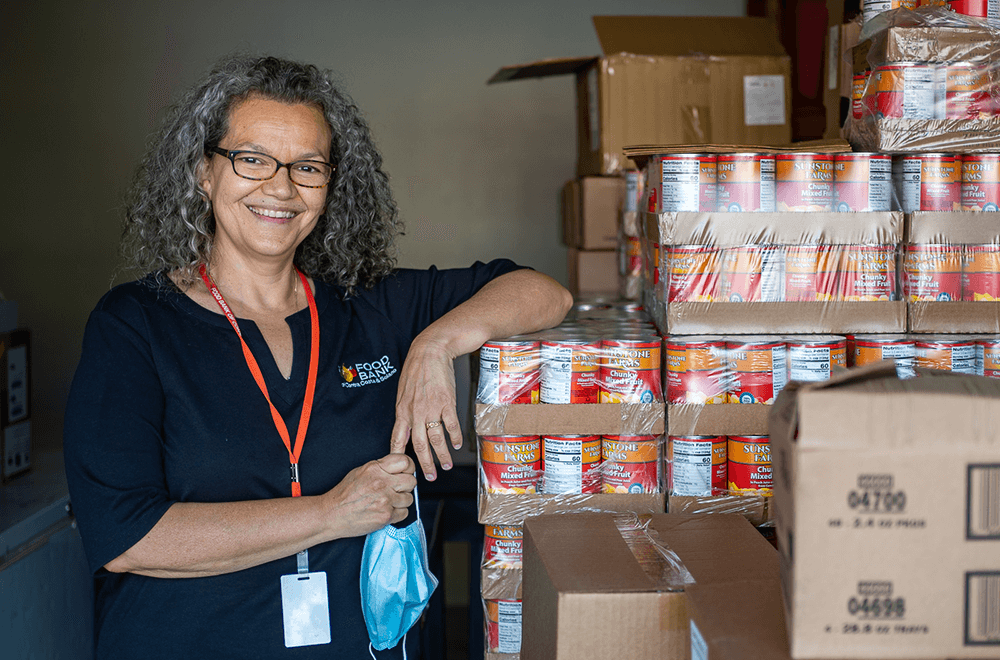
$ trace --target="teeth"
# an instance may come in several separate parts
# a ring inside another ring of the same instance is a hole
[[[253,212],[260,215],[277,219],[289,219],[297,215],[293,212],[281,211],[276,211],[254,207],[250,207]]]

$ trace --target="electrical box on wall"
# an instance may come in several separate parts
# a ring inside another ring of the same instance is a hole
[[[0,333],[0,412],[0,456],[3,462],[0,482],[5,482],[14,476],[29,469],[31,462],[30,375],[30,333],[26,328]]]

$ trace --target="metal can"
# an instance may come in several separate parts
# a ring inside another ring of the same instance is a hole
[[[765,435],[749,435],[745,436],[728,436],[728,491],[736,493],[757,493],[770,496],[773,485],[773,479],[769,437]]]
[[[705,245],[679,245],[670,247],[669,258],[669,281],[668,302],[712,302],[717,299],[720,276],[719,252],[716,247]]]
[[[834,172],[832,154],[807,153],[784,153],[776,155],[776,210],[780,212],[827,212],[832,211]]]
[[[644,435],[642,436],[604,436],[601,441],[602,479],[604,493],[660,493],[659,458],[659,440],[657,436]]]
[[[944,85],[944,70],[939,65],[920,62],[897,62],[878,66],[874,69],[873,76],[876,92],[876,116],[924,120],[943,118]]]
[[[694,336],[696,337],[670,337],[666,339],[667,395],[667,403],[678,404],[692,403],[697,404],[720,404],[726,402],[728,386],[728,368],[726,352],[726,342],[718,337]]]
[[[522,626],[522,605],[521,600],[507,599],[484,599],[487,644],[489,653],[519,654],[521,648]]]
[[[984,376],[989,378],[1000,379],[1000,336],[982,338],[976,339],[976,371],[977,375]]]
[[[1000,301],[1000,245],[994,244],[983,244],[965,246],[962,273],[962,286],[963,294],[962,301]]]
[[[947,0],[948,7],[959,14],[981,18],[996,19],[1000,19],[1000,0]]]
[[[539,402],[540,361],[538,341],[510,339],[486,342],[480,350],[480,372],[477,399],[480,403],[493,404],[534,404]]]
[[[512,494],[536,493],[542,474],[541,438],[537,436],[481,436],[479,440],[479,449],[481,472],[485,488],[489,493]]]
[[[916,211],[952,211],[961,210],[962,155],[954,154],[910,154],[899,157],[897,162],[902,172],[901,181],[902,189],[900,197],[904,213],[910,213]]]
[[[945,98],[944,119],[975,119],[986,118],[992,115],[990,104],[990,70],[988,66],[980,65],[965,62],[950,64],[944,67],[945,75]]]
[[[875,16],[886,11],[900,8],[915,9],[918,5],[918,0],[862,0],[862,5],[863,21],[866,22],[870,20]]]
[[[727,352],[731,377],[728,398],[728,403],[747,404],[772,404],[779,393],[787,383],[787,347],[785,341],[778,337],[765,337],[751,337],[727,341]]]
[[[856,335],[853,342],[852,359],[853,366],[861,366],[889,359],[896,360],[898,367],[912,371],[915,359],[915,343],[913,339],[902,335]]]
[[[878,212],[891,211],[892,175],[892,158],[889,154],[866,153],[844,153],[835,155],[834,165],[835,177],[835,210],[839,212]]]
[[[719,212],[773,212],[775,208],[775,158],[772,154],[752,153],[730,153],[717,155],[717,203]]]
[[[487,568],[518,569],[522,568],[523,542],[523,536],[522,525],[506,525],[502,526],[486,525],[485,529],[484,550],[482,567]]]
[[[785,250],[785,301],[794,302],[813,301],[817,300],[817,270],[819,262],[820,245],[788,245]]]
[[[669,154],[652,157],[649,170],[650,178],[647,184],[653,194],[654,212],[695,212],[716,210],[716,156],[712,154]]]
[[[698,435],[680,435],[668,437],[668,489],[671,496],[710,496],[727,491],[727,443],[726,436]]]
[[[784,300],[785,268],[785,253],[782,246],[772,245],[749,245],[723,249],[719,299],[723,301],[736,302],[779,302]]]
[[[919,337],[915,342],[916,353],[915,362],[918,367],[944,370],[974,375],[976,371],[976,342],[968,337],[938,336],[932,336]]]
[[[859,120],[866,116],[874,116],[876,111],[875,104],[875,100],[877,96],[873,87],[869,88],[869,84],[871,79],[871,70],[864,70],[866,71],[854,75],[852,82],[852,119]]]
[[[600,340],[576,339],[566,339],[542,340],[540,351],[542,364],[541,369],[540,402],[545,403],[561,404],[570,403],[598,403],[599,397],[598,378],[600,346]]]
[[[844,247],[839,281],[843,299],[847,301],[890,301],[896,299],[896,245],[850,245]]]
[[[815,382],[828,380],[833,374],[834,367],[846,368],[846,338],[842,336],[824,335],[796,336],[787,338],[789,380]]]
[[[844,248],[838,245],[820,245],[817,256],[816,277],[816,300],[823,301],[838,301],[844,298],[841,280],[841,265]]]
[[[606,339],[602,341],[599,380],[601,403],[649,403],[662,400],[661,365],[661,350],[662,340],[654,335],[636,338]]]
[[[597,435],[546,435],[542,437],[543,459],[543,476],[541,484],[541,492],[548,494],[595,494],[601,491],[601,475],[599,469],[601,458],[601,438]]]
[[[626,192],[623,209],[626,213],[630,213],[639,211],[641,206],[641,201],[643,197],[643,179],[639,170],[626,170],[625,174],[626,186]]]
[[[909,301],[953,301],[962,299],[963,250],[961,245],[939,244],[908,244],[905,249],[903,264],[903,282],[904,292]]]
[[[1000,211],[1000,154],[967,154],[963,156],[962,169],[961,200],[963,211],[978,211],[995,212]]]

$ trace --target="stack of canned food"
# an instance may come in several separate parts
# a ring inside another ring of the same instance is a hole
[[[1000,153],[957,154],[951,153],[915,153],[892,157],[892,175],[898,201],[895,209],[910,213],[917,211],[974,211],[995,212],[1000,211]]]
[[[923,62],[890,62],[854,75],[852,87],[852,120],[892,118],[922,120],[946,119],[953,120],[986,119],[1000,115],[1000,88],[993,79],[995,74],[989,65],[966,62],[943,63]]]
[[[906,297],[910,302],[925,301],[966,301],[979,302],[1000,300],[1000,245],[992,244],[965,245],[959,244],[934,244],[914,243],[905,246],[903,266],[903,286]]]
[[[959,14],[981,18],[1000,19],[1000,0],[862,0],[863,19],[865,23],[878,14],[891,10],[903,8],[913,10],[920,6],[938,6],[945,7]]]
[[[668,439],[667,462],[667,477],[668,491],[671,497],[712,497],[728,494],[739,495],[756,494],[770,497],[773,482],[769,440],[767,435],[728,436],[724,435],[670,435]]]

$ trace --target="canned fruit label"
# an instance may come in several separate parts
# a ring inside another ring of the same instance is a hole
[[[540,379],[540,359],[538,342],[487,342],[480,350],[480,376],[477,398],[480,402],[490,404],[526,403],[533,404],[539,402]]]
[[[849,246],[845,248],[841,273],[841,285],[844,301],[881,301],[896,300],[896,271],[895,260],[896,254],[894,246]]]
[[[747,492],[758,492],[768,495],[773,486],[772,469],[769,440],[766,436],[729,436],[728,441],[728,491],[740,493]]]
[[[542,441],[544,457],[542,487],[542,493],[594,494],[601,491],[601,476],[598,469],[601,459],[601,443],[600,436],[544,436]]]
[[[1000,154],[968,154],[963,157],[962,170],[961,198],[963,210],[994,212],[1000,211]]]
[[[963,301],[995,301],[1000,300],[1000,245],[987,245],[968,246],[964,252],[962,277]]]
[[[773,212],[775,208],[775,157],[761,154],[719,154],[717,165],[717,196],[718,210],[725,212]]]
[[[727,490],[727,449],[725,436],[670,436],[668,445],[669,477],[669,488],[671,496],[711,496]]]
[[[903,157],[901,161],[903,195],[903,211],[909,213],[915,211],[952,211],[961,210],[961,171],[962,161],[960,156],[948,155],[917,155]]]
[[[977,343],[976,374],[991,378],[1000,378],[1000,339],[979,340]]]
[[[542,369],[541,374],[540,399],[542,403],[597,403],[599,399],[598,382],[599,358],[600,346],[599,342],[572,342],[546,341],[541,344]]]
[[[866,22],[880,13],[903,7],[910,9],[915,9],[919,4],[918,0],[862,0],[863,20]]]
[[[988,67],[969,64],[955,64],[945,67],[945,110],[943,118],[952,119],[975,119],[986,118],[992,115],[992,110],[990,106],[990,84]]]
[[[976,346],[974,342],[968,341],[941,342],[936,341],[916,341],[916,365],[919,367],[950,371],[974,375],[976,371]]]
[[[705,246],[672,246],[669,253],[669,264],[670,276],[668,302],[712,302],[717,299],[720,276],[719,252],[717,248]]]
[[[834,366],[846,368],[846,340],[835,342],[810,344],[794,343],[788,343],[788,358],[789,380],[812,382],[824,381],[830,379]]]
[[[599,382],[601,403],[649,403],[662,400],[662,388],[660,376],[661,362],[661,345],[658,339],[654,341],[606,340],[602,343],[601,365],[599,373]]]
[[[874,212],[891,211],[892,175],[892,162],[890,156],[878,154],[845,154],[836,156],[834,164],[835,168],[835,209],[839,212]]]
[[[603,493],[659,493],[659,443],[656,436],[605,436],[602,440],[602,469]]]
[[[876,109],[878,117],[891,117],[907,119],[930,119],[943,118],[943,109],[945,94],[945,71],[934,64],[910,63],[884,65],[877,67],[874,73],[876,89]]]
[[[520,494],[537,493],[542,473],[541,439],[537,436],[481,436],[479,442],[480,460],[482,475],[487,491],[491,493]]]
[[[785,253],[785,270],[786,274],[785,287],[785,294],[786,300],[792,302],[813,301],[817,300],[817,270],[819,263],[820,246],[787,246]]]
[[[778,246],[746,246],[738,248],[731,248],[724,251],[720,299],[732,302],[780,301],[781,297],[780,287],[776,283],[784,281],[784,253]]]
[[[904,367],[912,367],[915,360],[915,345],[914,341],[898,340],[881,340],[856,338],[854,349],[854,365],[859,366],[890,359],[899,361]]]
[[[653,169],[658,175],[658,180],[652,181],[656,212],[701,211],[714,211],[716,206],[716,159],[714,155],[671,155],[656,157]]]
[[[787,351],[785,343],[758,344],[760,345],[731,343],[728,349],[732,379],[728,395],[728,402],[742,404],[772,404],[787,382]]]
[[[518,525],[510,526],[494,526],[486,525],[485,531],[483,568],[520,569],[522,564],[523,546],[523,538],[522,527]]]
[[[832,210],[834,179],[832,155],[802,154],[779,154],[776,158],[776,210],[780,212],[798,211],[809,212],[828,212]]]
[[[903,272],[905,293],[911,302],[922,301],[947,301],[962,300],[962,246],[915,244],[907,246],[904,258]]]
[[[522,613],[521,600],[486,600],[486,611],[487,643],[490,653],[499,653],[516,654],[520,653],[522,632]]]
[[[721,340],[699,342],[693,341],[686,342],[667,341],[667,398],[670,403],[681,404],[687,403],[704,404],[714,404],[725,403],[728,384],[726,350],[725,342]]]

